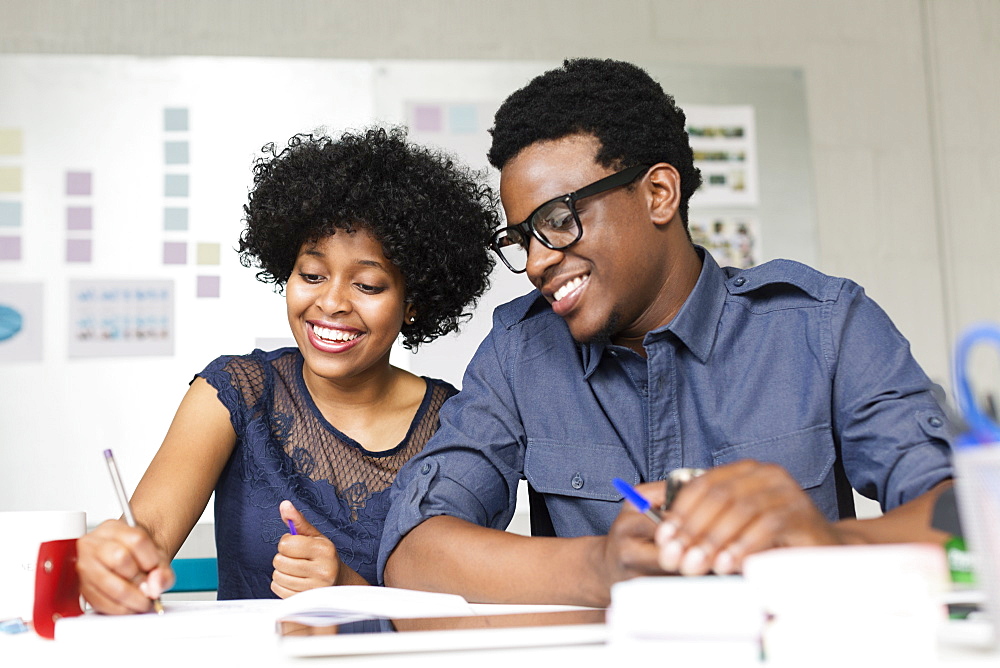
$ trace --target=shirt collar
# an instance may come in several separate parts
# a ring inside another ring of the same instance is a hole
[[[702,261],[702,268],[695,286],[678,313],[670,323],[646,334],[642,344],[647,348],[668,338],[670,334],[678,339],[703,363],[707,360],[716,337],[717,327],[728,293],[725,287],[726,276],[713,257],[699,246],[695,246]],[[581,345],[586,379],[595,371],[608,345],[604,342]]]

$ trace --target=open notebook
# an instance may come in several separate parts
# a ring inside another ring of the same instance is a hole
[[[255,636],[275,634],[278,619],[288,616],[298,616],[302,619],[358,619],[368,617],[407,618],[429,616],[463,616],[475,614],[472,608],[461,596],[380,587],[343,586],[322,588],[306,591],[284,600],[274,599],[219,601],[164,601],[165,614],[148,613],[139,615],[112,616],[88,612],[81,616],[63,618],[56,623],[54,640],[64,642],[99,642],[121,638],[133,640]]]

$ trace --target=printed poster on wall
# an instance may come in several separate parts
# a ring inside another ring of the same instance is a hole
[[[169,280],[73,280],[69,286],[69,342],[68,353],[70,358],[114,357],[122,356],[173,356],[175,327],[174,318],[174,283]]]
[[[758,189],[757,148],[753,106],[717,105],[707,106],[691,105],[685,107],[688,132],[696,166],[701,170],[703,184],[691,199],[691,207],[741,206],[746,207],[755,207],[759,204]]]

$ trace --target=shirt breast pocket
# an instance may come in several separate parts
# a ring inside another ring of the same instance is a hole
[[[713,464],[718,466],[746,459],[777,464],[786,469],[803,490],[819,487],[827,478],[831,471],[836,458],[836,451],[830,426],[823,424],[764,439],[728,446],[713,453]]]
[[[639,483],[639,474],[624,446],[587,443],[566,444],[545,439],[528,439],[525,459],[525,476],[534,489],[542,493],[605,501],[618,501],[621,497],[611,482],[613,478],[619,477],[633,484]]]

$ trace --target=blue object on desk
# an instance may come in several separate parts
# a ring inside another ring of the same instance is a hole
[[[171,564],[176,577],[175,585],[168,591],[172,593],[181,592],[197,592],[214,591],[218,589],[218,571],[216,558],[184,558],[182,559],[174,559]]]
[[[981,343],[992,343],[1000,347],[1000,327],[992,324],[980,324],[969,328],[963,333],[958,342],[954,360],[954,379],[957,403],[966,424],[966,431],[957,439],[956,446],[966,446],[1000,442],[1000,427],[982,411],[975,400],[968,380],[967,371],[969,354],[974,347]]]
[[[11,634],[15,634],[27,632],[31,628],[19,617],[16,618],[0,620],[0,633]]]

